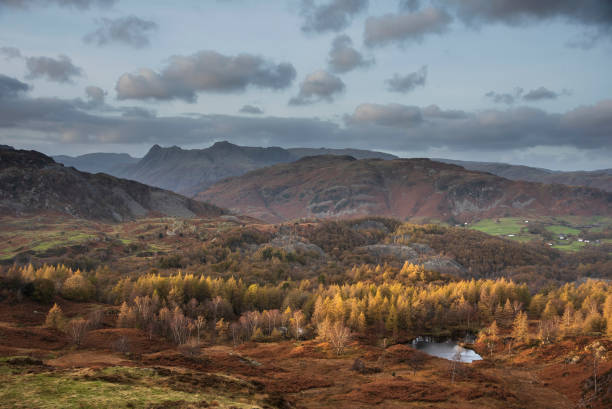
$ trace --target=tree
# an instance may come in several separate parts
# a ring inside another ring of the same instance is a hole
[[[517,316],[514,321],[512,333],[512,337],[518,342],[529,342],[529,333],[527,316],[525,312],[520,312]]]
[[[66,332],[69,336],[75,345],[80,346],[86,335],[88,331],[89,327],[88,321],[82,318],[78,318],[70,321],[66,326]]]
[[[55,303],[48,313],[46,317],[45,324],[46,327],[61,330],[63,327],[65,320],[63,313],[60,307]]]
[[[195,327],[197,331],[197,339],[198,345],[200,342],[200,333],[202,329],[204,329],[206,322],[205,318],[203,316],[199,315],[195,321]]]
[[[338,356],[343,353],[351,337],[350,329],[346,328],[339,320],[332,325],[328,329],[327,338],[330,343]]]
[[[303,330],[302,326],[304,321],[304,314],[299,310],[292,313],[292,316],[290,321],[296,340],[298,340],[301,338]]]
[[[592,358],[592,363],[594,386],[594,394],[596,397],[598,390],[598,379],[599,367],[600,361],[604,358],[607,351],[606,350],[605,346],[598,341],[597,341],[585,347],[585,350],[591,354]]]

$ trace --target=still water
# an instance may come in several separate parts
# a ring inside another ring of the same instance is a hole
[[[460,346],[455,341],[449,340],[439,342],[429,337],[419,337],[412,341],[412,346],[417,349],[427,354],[449,360],[460,358],[460,362],[470,363],[477,360],[482,360],[481,356],[474,351]]]

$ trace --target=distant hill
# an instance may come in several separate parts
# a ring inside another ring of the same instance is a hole
[[[487,172],[513,180],[520,180],[550,184],[555,183],[573,186],[584,186],[596,188],[612,192],[612,169],[607,169],[592,171],[581,171],[565,172],[525,166],[491,162],[477,162],[446,159],[433,159],[433,160],[446,163],[458,165],[470,170]]]
[[[377,152],[353,149],[299,148],[285,149],[278,147],[246,147],[224,142],[218,142],[207,149],[183,149],[179,147],[161,147],[155,144],[143,158],[139,160],[126,154],[90,154],[77,157],[60,156],[55,157],[58,162],[92,173],[103,172],[176,192],[188,196],[192,196],[224,178],[241,175],[249,171],[276,164],[292,162],[304,156],[323,154],[343,155],[348,153],[358,158],[371,158],[394,159],[393,155]]]
[[[318,148],[289,148],[288,151],[292,153],[298,159],[309,156],[329,155],[342,156],[351,156],[357,159],[383,159],[385,160],[398,159],[398,157],[394,155],[381,152],[367,150],[353,149],[348,148],[344,149]]]
[[[272,222],[303,217],[340,218],[370,215],[395,217],[401,220],[419,217],[446,220],[466,221],[478,217],[493,217],[523,215],[585,215],[597,214],[612,215],[612,194],[596,189],[513,181],[490,174],[466,170],[458,166],[432,161],[428,159],[358,160],[348,156],[318,156],[304,158],[292,163],[272,166],[219,182],[195,197],[200,200],[207,201],[255,217]]]
[[[55,161],[68,166],[73,167],[81,171],[92,173],[105,173],[113,175],[120,175],[125,171],[127,166],[136,164],[141,158],[135,158],[125,153],[91,153],[74,157],[64,155],[52,156]]]
[[[34,214],[41,212],[54,212],[67,214],[81,218],[108,221],[122,221],[149,216],[204,217],[221,215],[225,211],[217,207],[190,199],[171,192],[103,174],[92,174],[83,172],[58,164],[51,158],[39,152],[0,148],[0,213],[9,215]]]

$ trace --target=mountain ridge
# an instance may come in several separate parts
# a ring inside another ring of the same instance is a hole
[[[612,194],[597,189],[514,181],[490,174],[467,170],[457,165],[440,163],[428,159],[358,160],[350,157],[328,156],[315,156],[291,163],[275,165],[221,181],[195,196],[200,200],[205,200],[241,213],[273,222],[305,217],[330,218],[343,218],[374,215],[393,217],[402,220],[414,218],[434,218],[443,220],[469,221],[475,218],[553,214],[611,214]]]
[[[55,162],[52,158],[36,151],[14,150],[0,148],[0,208],[4,214],[34,214],[42,212],[64,213],[75,217],[95,220],[119,222],[155,215],[183,217],[205,217],[223,215],[226,211],[213,205],[193,200],[165,190],[101,173],[95,174],[80,171]]]

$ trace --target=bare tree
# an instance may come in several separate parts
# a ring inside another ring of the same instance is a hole
[[[80,346],[85,337],[87,333],[89,328],[89,324],[87,320],[80,318],[71,320],[66,327],[66,332],[69,336],[75,345]]]
[[[592,363],[594,386],[594,397],[598,394],[598,378],[600,361],[604,358],[607,351],[604,345],[603,345],[598,341],[589,345],[585,348],[587,352],[590,352],[592,356]]]
[[[203,316],[199,315],[195,321],[195,325],[197,332],[197,339],[198,345],[200,342],[200,338],[201,330],[205,328],[206,322],[205,318]]]
[[[456,375],[460,366],[462,351],[460,347],[458,347],[452,357],[450,366],[451,376],[451,382],[454,383]]]
[[[330,326],[328,333],[328,338],[330,343],[338,356],[343,353],[351,337],[350,329],[346,327],[339,321]]]
[[[179,307],[176,307],[173,313],[172,319],[170,323],[171,332],[175,343],[179,345],[186,343],[190,333],[190,320],[184,316],[182,312]]]
[[[296,340],[299,340],[301,336],[303,331],[302,327],[304,320],[304,314],[299,310],[293,313],[290,322],[291,322],[294,333]]]

